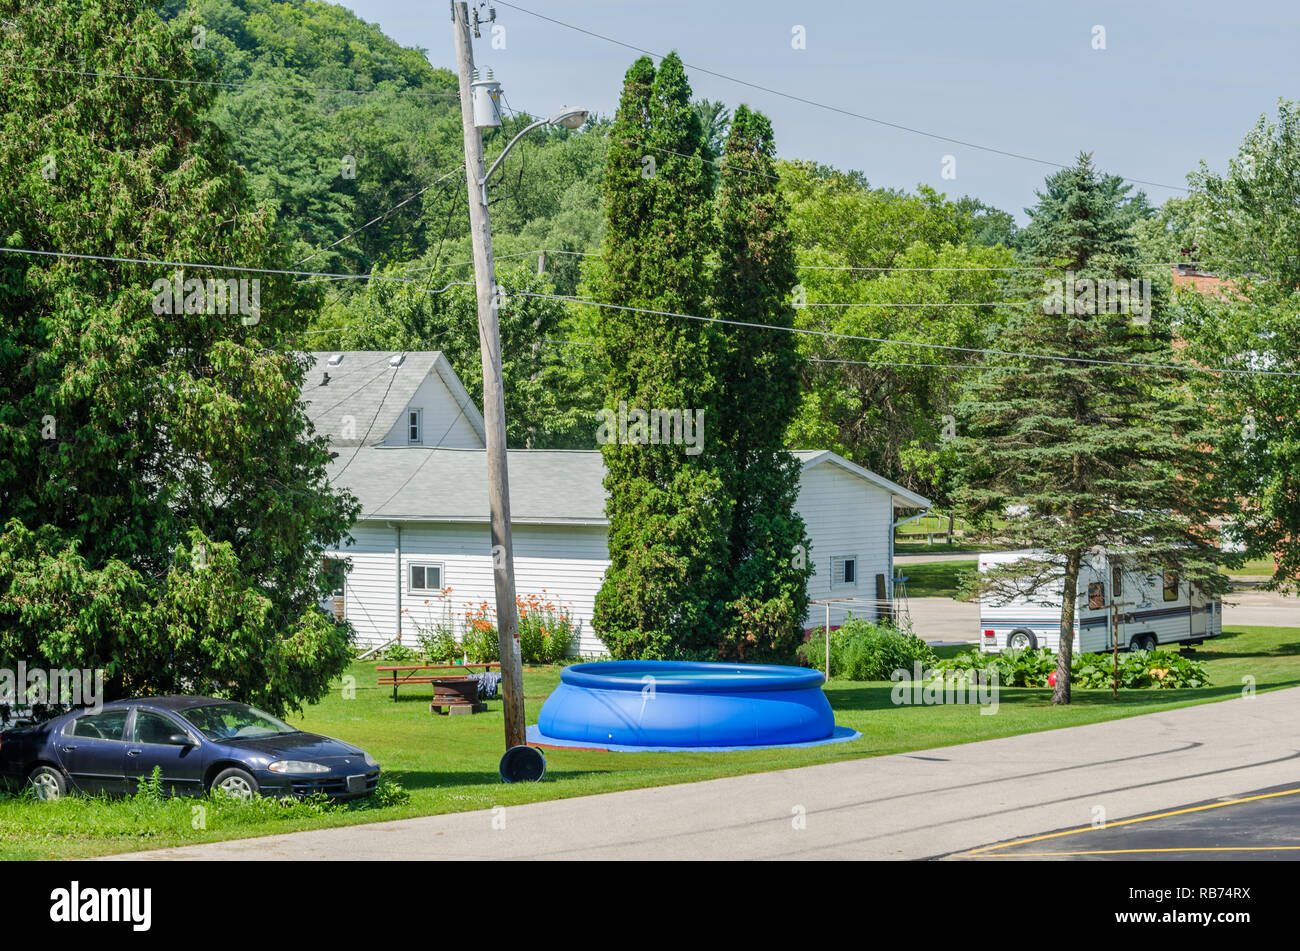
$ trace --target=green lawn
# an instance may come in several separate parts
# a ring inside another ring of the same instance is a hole
[[[974,706],[893,706],[890,683],[830,682],[825,689],[839,723],[863,732],[860,740],[818,748],[699,754],[622,754],[558,749],[547,751],[548,773],[540,784],[509,786],[500,782],[495,769],[504,744],[500,702],[476,716],[436,717],[428,712],[428,687],[410,687],[396,704],[388,690],[375,686],[373,663],[354,664],[349,673],[356,678],[356,697],[345,700],[340,690],[292,721],[305,729],[335,736],[363,746],[379,759],[387,774],[409,789],[410,801],[397,806],[322,812],[266,804],[254,810],[208,809],[205,829],[194,829],[195,802],[179,800],[159,803],[73,799],[50,805],[10,798],[0,799],[0,858],[78,857],[319,827],[477,809],[704,779],[928,748],[1098,721],[1240,696],[1243,676],[1253,676],[1258,691],[1300,684],[1300,628],[1241,627],[1199,649],[1196,656],[1208,662],[1213,688],[1184,691],[1129,691],[1113,702],[1108,690],[1077,691],[1070,708],[1053,708],[1046,689],[1003,689],[997,715],[981,715]],[[536,668],[525,672],[526,703],[531,721],[560,676],[557,668]]]
[[[958,591],[958,574],[962,571],[975,571],[979,562],[975,559],[909,564],[896,566],[896,576],[907,576],[906,589],[909,597],[939,597],[956,598]]]

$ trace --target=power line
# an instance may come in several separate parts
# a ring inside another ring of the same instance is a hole
[[[857,303],[852,302],[826,303],[807,302],[793,306],[797,309],[808,307],[837,308],[865,307],[886,308],[972,307],[985,306],[1019,306],[1034,305],[1035,301],[974,301],[970,302],[899,303],[873,303],[869,302]]]
[[[463,163],[462,165],[404,199],[386,211],[372,219],[348,234],[323,248],[317,250],[295,263],[300,264],[332,248],[386,217],[432,188],[438,185],[464,168]]]
[[[622,311],[680,318],[769,331],[776,331],[829,338],[993,356],[1092,365],[1134,367],[1140,369],[1161,369],[1184,372],[1201,372],[1285,377],[1300,377],[1300,372],[1253,370],[1159,363],[1143,363],[1132,361],[1114,361],[1089,358],[965,347],[856,335],[806,328],[762,324],[754,322],[611,304],[573,296],[544,294],[524,291],[511,291],[513,295],[566,301]]]
[[[162,82],[183,85],[199,85],[230,88],[239,88],[337,93],[351,93],[364,95],[389,93],[420,96],[443,99],[459,99],[459,93],[434,93],[411,89],[392,90],[388,89],[361,89],[303,86],[286,84],[248,83],[225,81],[188,79],[87,70],[75,70],[47,67],[30,66],[8,63],[0,63],[0,69],[13,69],[37,72],[96,77],[101,78]]]
[[[1060,163],[1017,152],[979,144],[877,118],[747,81],[694,64],[684,62],[683,65],[693,70],[730,82],[806,105],[902,131],[965,147],[1061,169],[1070,167]],[[501,0],[501,5],[580,33],[638,52],[662,59],[664,54],[659,53],[627,43]],[[1121,176],[1125,181],[1177,191],[1190,191],[1186,186],[1177,186]]]
[[[376,280],[415,284],[422,283],[416,280],[387,275],[335,273],[282,269],[259,268],[203,262],[184,262],[154,259],[142,259],[114,256],[30,249],[0,246],[0,252],[80,260],[89,260],[120,263],[174,267],[185,269],[204,269],[223,270],[239,272],[338,279]]]
[[[348,461],[335,475],[335,480],[339,479],[355,459],[366,442],[390,391],[401,363],[391,366],[392,372],[383,394],[378,402],[370,424]],[[403,358],[406,352],[402,351]]]

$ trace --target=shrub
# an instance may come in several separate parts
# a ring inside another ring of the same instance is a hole
[[[416,638],[422,652],[430,662],[451,661],[461,656],[462,651],[455,635],[455,625],[448,596],[452,590],[449,586],[441,589],[441,618],[435,621],[427,618],[428,607],[426,607],[426,618],[425,622],[415,621]],[[424,599],[425,606],[431,605],[431,599]]]
[[[955,657],[936,662],[935,666],[945,677],[972,680],[991,668],[997,670],[1000,684],[1004,686],[1042,687],[1048,685],[1048,677],[1057,667],[1057,655],[1044,648],[1022,651],[1008,650],[999,655],[987,655],[974,648]],[[1123,652],[1119,656],[1119,686],[1131,689],[1153,688],[1158,689],[1194,688],[1208,686],[1209,681],[1204,662],[1192,660],[1169,650]],[[1073,655],[1071,684],[1081,688],[1110,688],[1114,680],[1112,655],[1091,653]]]
[[[855,680],[889,680],[894,670],[912,671],[918,661],[924,669],[934,666],[936,659],[933,649],[909,630],[899,628],[887,622],[871,622],[851,617],[841,627],[830,634],[830,666],[832,676]],[[806,666],[820,667],[824,661],[825,642],[823,634],[814,629],[799,650],[799,658]]]
[[[568,609],[557,607],[555,603],[538,595],[529,595],[517,599],[519,614],[519,634],[522,662],[532,664],[554,664],[566,657],[571,646],[575,644],[580,625],[574,622]]]
[[[386,648],[384,652],[384,659],[391,663],[409,663],[419,659],[419,654],[413,649],[400,643],[395,643]]]
[[[446,627],[439,624],[428,627],[417,626],[417,641],[424,656],[431,662],[449,661],[461,656],[462,651],[452,631]]]

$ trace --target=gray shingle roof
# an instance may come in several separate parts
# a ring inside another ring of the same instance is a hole
[[[486,453],[479,449],[404,447],[365,447],[343,450],[330,466],[331,483],[340,480],[362,502],[362,518],[425,521],[489,521]],[[513,450],[508,453],[511,522],[570,523],[605,523],[602,455],[599,451]]]
[[[489,520],[486,455],[482,449],[455,449],[402,446],[398,447],[364,447],[343,450],[330,466],[330,480],[348,488],[362,503],[362,518],[401,521],[485,522]],[[528,523],[606,524],[603,458],[599,450],[512,450],[507,454],[512,522]],[[805,468],[830,461],[893,493],[895,505],[929,508],[929,501],[826,450],[793,452]]]
[[[390,367],[389,361],[400,352],[358,351],[327,351],[306,353],[312,361],[305,378],[301,394],[306,411],[318,434],[328,435],[334,449],[379,444],[396,423],[424,380],[432,373],[451,389],[453,397],[481,437],[483,430],[481,416],[440,351],[406,351],[398,368]],[[335,366],[328,365],[332,357],[342,357]],[[322,383],[328,373],[328,384]]]

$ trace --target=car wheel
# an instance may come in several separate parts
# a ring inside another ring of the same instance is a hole
[[[1018,630],[1013,632],[1008,638],[1008,648],[1019,650],[1032,650],[1037,648],[1037,641],[1035,636],[1032,632],[1024,630]]]
[[[259,786],[256,779],[244,769],[233,767],[221,771],[214,779],[209,787],[211,792],[219,793],[243,800],[250,800],[258,794]]]
[[[63,776],[56,768],[48,765],[41,765],[32,770],[28,778],[29,784],[38,800],[48,802],[60,799],[67,794],[67,786]]]

